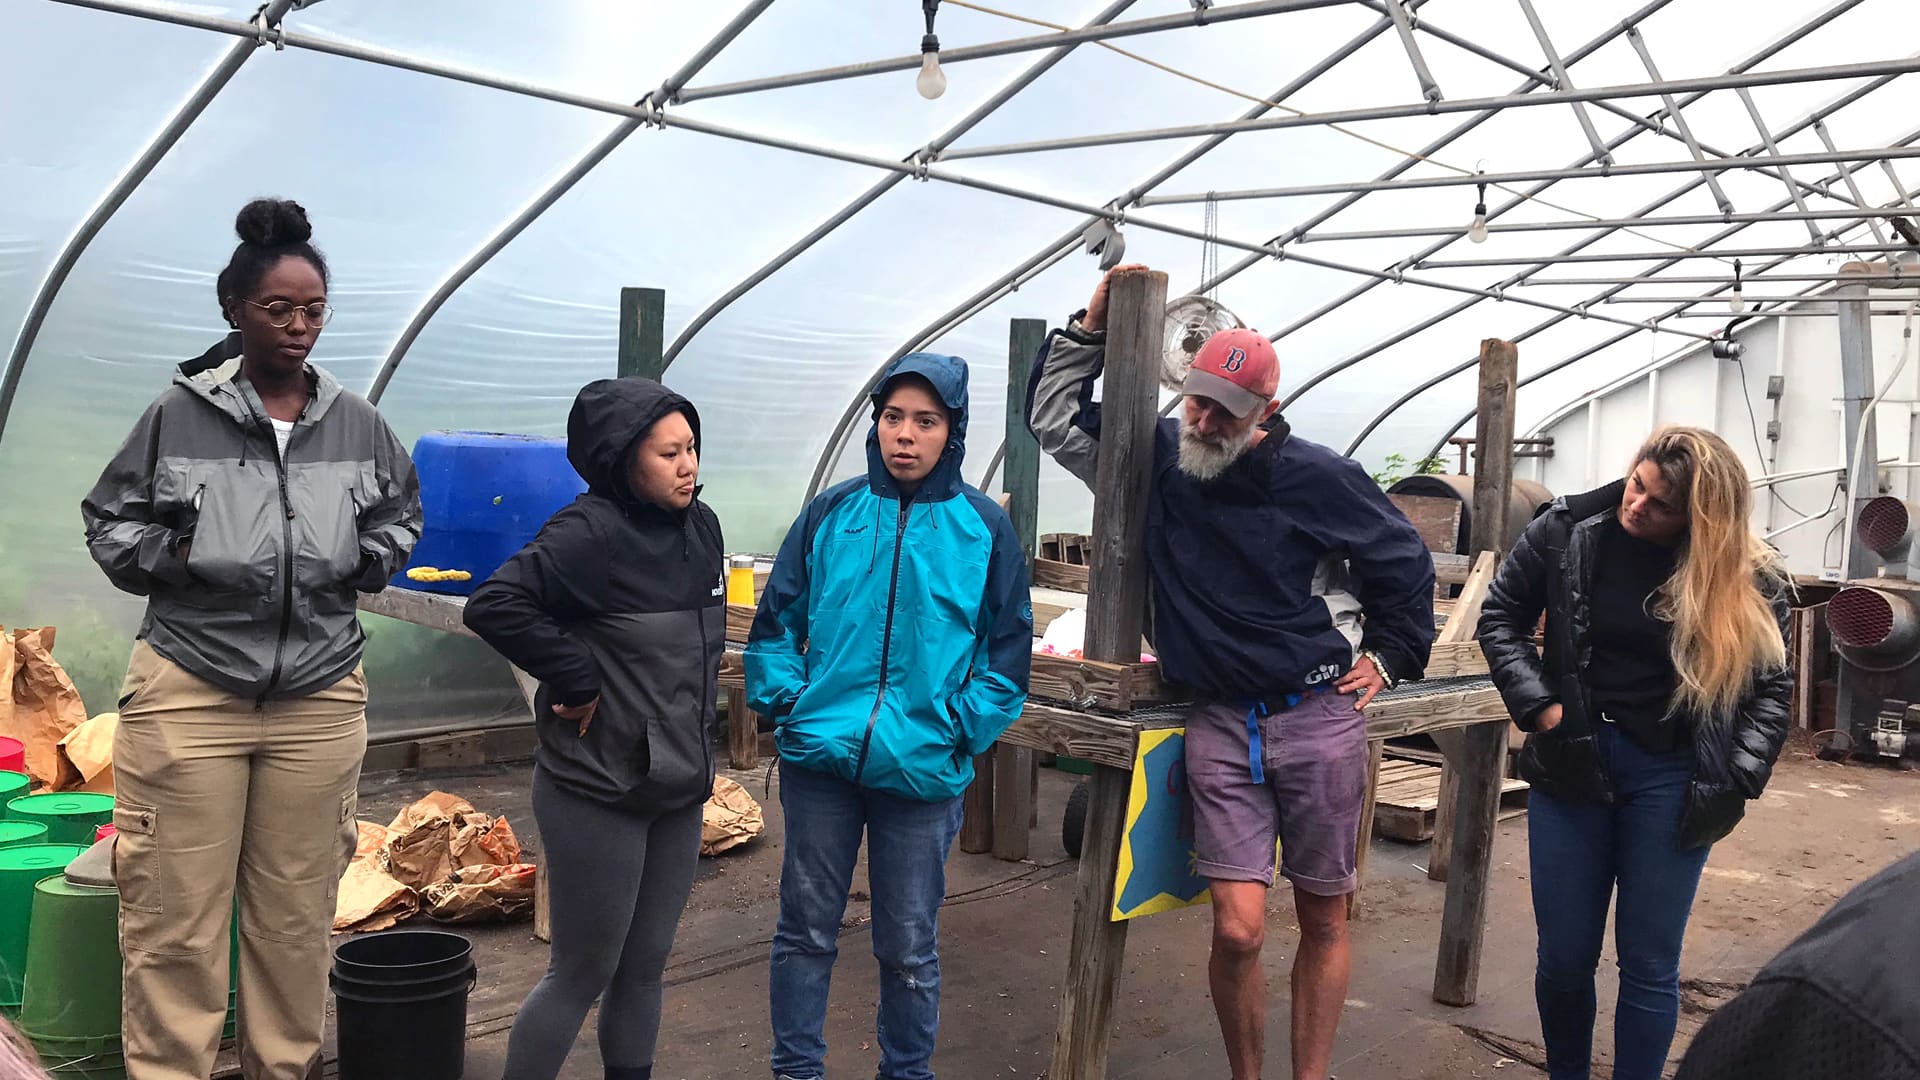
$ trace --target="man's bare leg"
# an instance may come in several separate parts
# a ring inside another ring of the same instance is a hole
[[[1351,964],[1351,949],[1347,931],[1346,896],[1315,896],[1296,887],[1294,893],[1301,938],[1292,973],[1291,1045],[1294,1080],[1325,1080],[1329,1073],[1335,1036],[1348,986]]]
[[[1259,1080],[1264,1056],[1266,981],[1260,958],[1264,937],[1268,887],[1262,883],[1239,881],[1212,881],[1211,886],[1214,925],[1209,967],[1210,984],[1233,1080]]]

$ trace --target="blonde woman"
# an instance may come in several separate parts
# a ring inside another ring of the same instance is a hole
[[[1494,678],[1515,721],[1528,735],[1517,766],[1533,787],[1529,816],[1530,870],[1539,943],[1535,987],[1551,1080],[1585,1080],[1589,1073],[1596,1006],[1594,979],[1610,904],[1618,892],[1615,935],[1620,973],[1613,1074],[1616,1080],[1658,1080],[1665,1065],[1678,1014],[1678,966],[1684,929],[1710,845],[1730,832],[1764,787],[1784,739],[1791,681],[1783,646],[1790,584],[1777,555],[1749,531],[1750,482],[1735,453],[1713,432],[1669,426],[1644,443],[1625,478],[1597,491],[1559,500],[1531,524],[1498,571],[1477,630]],[[1547,615],[1544,655],[1530,640],[1542,611]]]

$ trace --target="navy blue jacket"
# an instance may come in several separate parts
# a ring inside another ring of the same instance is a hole
[[[1376,651],[1395,680],[1422,677],[1433,639],[1433,560],[1418,533],[1357,463],[1296,435],[1276,416],[1265,439],[1213,481],[1201,482],[1178,468],[1179,422],[1163,418],[1156,431],[1146,542],[1153,601],[1151,637],[1166,677],[1214,700],[1266,701],[1327,683],[1349,670],[1361,648]],[[1030,382],[1027,415],[1042,448],[1089,485],[1095,477],[1101,410],[1091,395],[1104,366],[1104,338],[1073,325],[1050,334]]]

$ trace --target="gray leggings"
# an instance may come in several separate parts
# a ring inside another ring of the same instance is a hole
[[[603,999],[598,1037],[602,1059],[610,1074],[651,1068],[661,1014],[662,974],[696,870],[703,821],[700,803],[656,817],[637,816],[593,801],[558,786],[544,769],[534,769],[533,806],[549,880],[552,938],[548,970],[520,1008],[509,1041],[504,1080],[554,1080],[596,999]]]

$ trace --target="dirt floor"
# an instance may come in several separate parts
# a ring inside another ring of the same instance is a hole
[[[1531,991],[1533,938],[1523,816],[1500,826],[1478,1004],[1461,1010],[1436,1004],[1429,994],[1445,887],[1425,877],[1426,846],[1376,840],[1354,937],[1356,961],[1334,1069],[1341,1080],[1544,1076]],[[1798,745],[1786,753],[1767,794],[1709,860],[1683,954],[1684,1008],[1674,1062],[1706,1016],[1849,888],[1920,845],[1920,778],[1881,767],[1819,763]],[[956,852],[949,864],[948,900],[941,916],[943,1021],[936,1067],[943,1077],[1023,1079],[1045,1075],[1064,971],[1076,864],[1062,850],[1058,825],[1074,776],[1044,769],[1032,858],[1020,864]],[[775,779],[764,837],[736,853],[705,860],[672,957],[656,1075],[664,1080],[769,1076],[765,957],[775,917],[783,829]],[[1117,1001],[1110,1078],[1227,1077],[1205,981],[1209,912],[1189,909],[1134,921]],[[469,1007],[468,1077],[498,1078],[514,1011],[543,970],[547,951],[524,923],[470,930],[481,970]],[[869,951],[863,863],[854,885],[829,1012],[830,1076],[853,1079],[873,1073],[876,972]],[[361,816],[384,822],[408,802],[436,788],[461,794],[483,809],[504,815],[534,844],[525,763],[458,771],[368,774],[362,786]],[[1274,893],[1266,960],[1270,980],[1268,1076],[1287,1076],[1288,972],[1297,932],[1286,893]],[[563,1076],[583,1080],[602,1077],[591,1016]],[[1613,973],[1610,947],[1601,969],[1599,1054],[1609,1053]],[[766,793],[765,776],[733,773],[758,799]]]

